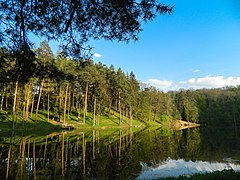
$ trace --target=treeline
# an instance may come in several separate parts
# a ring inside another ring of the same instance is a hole
[[[233,87],[218,89],[187,90],[173,91],[165,93],[154,87],[149,86],[138,81],[133,72],[129,74],[122,71],[120,68],[116,70],[113,65],[109,67],[101,63],[95,63],[91,60],[75,60],[65,57],[63,53],[58,53],[55,57],[48,44],[47,41],[43,41],[38,48],[33,51],[29,49],[19,48],[25,50],[9,52],[6,48],[1,48],[0,53],[0,111],[12,114],[13,126],[18,117],[22,117],[23,120],[28,121],[30,116],[33,120],[37,121],[39,116],[39,111],[46,113],[46,119],[65,122],[73,116],[78,117],[79,122],[86,123],[87,112],[90,112],[93,116],[93,125],[98,125],[99,123],[97,116],[104,114],[112,114],[117,112],[119,117],[119,126],[123,121],[123,117],[127,117],[127,122],[131,127],[133,118],[143,122],[148,122],[155,121],[163,124],[167,123],[171,120],[181,119],[187,121],[218,125],[238,125],[240,122],[240,87]]]

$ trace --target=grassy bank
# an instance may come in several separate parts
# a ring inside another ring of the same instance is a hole
[[[35,120],[35,114],[26,121],[20,114],[15,119],[15,123],[14,127],[15,131],[22,131],[30,133],[30,134],[35,133],[39,134],[40,133],[47,134],[58,131],[61,131],[64,126],[69,126],[76,130],[89,129],[111,129],[130,128],[130,119],[124,116],[121,116],[121,123],[119,120],[119,114],[116,112],[111,112],[111,114],[105,114],[97,116],[96,119],[100,124],[94,125],[93,118],[93,113],[88,113],[86,117],[86,124],[83,123],[82,116],[78,120],[77,116],[70,115],[70,116],[66,115],[66,119],[64,124],[62,119],[59,121],[51,119],[48,122],[47,112],[39,111],[37,120]],[[0,132],[12,132],[12,118],[11,114],[7,114],[4,110],[0,114]],[[141,129],[148,126],[151,127],[161,127],[161,123],[152,121],[146,122],[141,122],[133,119],[132,123],[132,127]]]

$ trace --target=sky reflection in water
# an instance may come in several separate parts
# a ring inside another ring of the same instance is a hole
[[[217,162],[197,161],[196,162],[190,161],[186,161],[183,159],[174,160],[174,159],[169,158],[165,161],[160,163],[161,164],[148,166],[146,165],[148,164],[141,162],[142,168],[142,172],[137,179],[151,179],[160,178],[173,177],[177,177],[182,175],[187,176],[192,175],[198,173],[207,173],[229,169],[231,169],[235,171],[240,171],[240,165],[238,160],[234,160],[230,158],[227,158],[222,161],[224,162]]]

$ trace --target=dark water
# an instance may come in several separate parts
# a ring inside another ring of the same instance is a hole
[[[240,129],[220,128],[196,128],[179,131],[173,131],[166,129],[146,129],[137,131],[132,129],[91,131],[64,133],[57,133],[44,136],[12,134],[7,135],[3,134],[0,138],[0,179],[149,179],[161,177],[174,176],[181,174],[191,174],[191,173],[220,170],[227,168],[231,168],[235,170],[240,170],[240,145],[239,138]]]

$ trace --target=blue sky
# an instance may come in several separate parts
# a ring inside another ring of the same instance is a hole
[[[120,67],[125,72],[133,71],[138,80],[155,86],[162,90],[176,90],[180,88],[209,88],[220,87],[228,85],[235,85],[240,84],[240,0],[163,0],[160,2],[175,5],[175,12],[171,15],[159,16],[151,22],[143,25],[143,32],[139,34],[140,39],[136,42],[125,43],[109,42],[103,40],[95,41],[91,41],[89,45],[93,46],[96,57],[92,57],[96,62],[100,61],[109,66],[113,64],[116,69]]]

